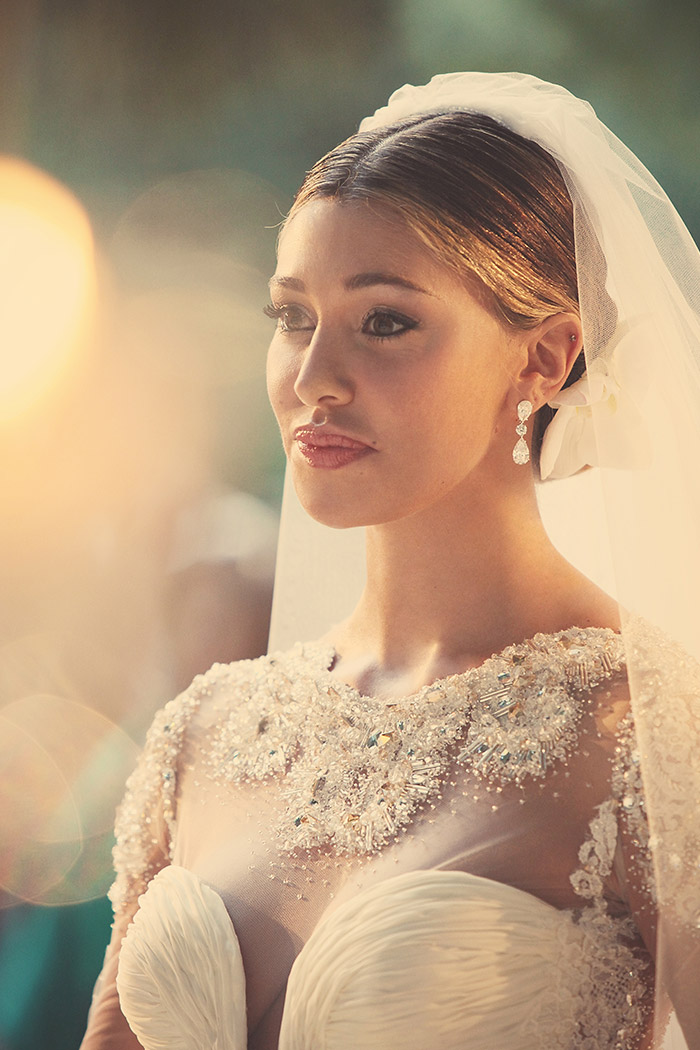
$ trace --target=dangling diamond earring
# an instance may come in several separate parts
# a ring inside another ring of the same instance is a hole
[[[532,412],[533,406],[529,400],[525,399],[519,402],[517,407],[518,423],[515,429],[519,437],[512,454],[514,462],[519,465],[524,465],[529,461],[530,457],[528,446],[524,439],[527,432],[526,422],[529,418]]]

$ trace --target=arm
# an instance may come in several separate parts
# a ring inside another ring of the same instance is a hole
[[[655,997],[657,1013],[662,1010],[657,1022],[661,1034],[667,1018],[662,1007],[665,997],[670,1000],[690,1050],[700,1050],[700,1002],[697,991],[700,980],[700,930],[681,920],[663,905],[659,907],[651,855],[641,856],[638,836],[623,811],[620,816],[619,857],[618,871],[633,916],[656,967],[656,979],[665,995]]]
[[[698,765],[700,686],[700,670],[696,663],[675,647],[669,655],[670,643],[651,640],[645,666],[638,660],[630,679],[633,709],[619,724],[613,787],[619,804],[620,843],[627,895],[634,917],[656,964],[656,979],[670,998],[690,1050],[700,1050],[700,1002],[697,991],[700,981],[700,784]]]
[[[116,986],[116,978],[121,941],[136,909],[135,907],[124,912],[114,924],[112,937],[106,953],[103,968],[97,982],[89,1015],[87,1029],[79,1050],[141,1050],[141,1044],[131,1030],[121,1011]]]
[[[186,729],[195,707],[195,695],[186,692],[169,704],[156,716],[137,766],[127,783],[126,793],[117,813],[114,855],[116,879],[110,891],[115,917],[112,937],[106,953],[104,966],[97,983],[81,1050],[140,1050],[141,1045],[131,1031],[121,1011],[115,982],[122,939],[138,908],[138,899],[154,875],[170,862],[175,823],[177,765]]]

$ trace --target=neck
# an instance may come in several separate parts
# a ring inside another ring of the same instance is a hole
[[[571,626],[577,618],[576,605],[594,605],[593,587],[554,549],[542,525],[531,480],[527,478],[499,491],[474,481],[464,493],[457,490],[437,506],[396,521],[367,528],[367,585],[356,610],[334,638],[347,674],[370,681],[372,674],[426,680],[480,663],[491,654],[540,631],[551,632]]]

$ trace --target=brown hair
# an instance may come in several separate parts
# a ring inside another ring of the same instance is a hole
[[[289,217],[311,199],[329,198],[341,201],[369,200],[390,207],[459,275],[478,279],[485,305],[505,324],[528,330],[556,312],[578,312],[578,294],[571,199],[556,161],[542,148],[486,115],[452,111],[410,117],[387,127],[355,135],[328,153],[310,170],[297,195]],[[542,435],[554,412],[546,406],[538,412],[533,430],[533,459],[537,464]],[[566,384],[580,376],[586,364],[581,353]]]

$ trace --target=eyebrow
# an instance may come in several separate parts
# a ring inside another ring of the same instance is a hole
[[[406,289],[427,295],[434,294],[407,279],[395,274],[379,272],[367,272],[354,275],[345,281],[345,288],[350,291],[380,285],[388,285]],[[294,277],[279,276],[275,275],[270,280],[270,286],[301,292],[306,292],[304,282]]]
[[[407,279],[395,274],[380,272],[370,272],[357,274],[347,280],[344,284],[348,290],[352,290],[370,287],[376,285],[390,285],[429,295],[429,292],[413,282]]]

